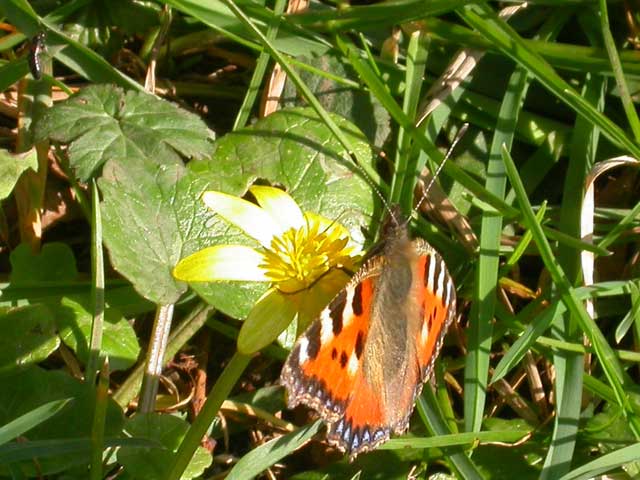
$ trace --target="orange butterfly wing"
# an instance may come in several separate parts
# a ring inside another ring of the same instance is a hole
[[[420,240],[410,242],[404,237],[390,242],[385,254],[369,260],[299,339],[283,367],[281,379],[289,394],[289,408],[301,403],[317,410],[329,425],[328,440],[353,457],[387,440],[392,431],[399,433],[406,429],[416,396],[420,393],[423,382],[430,374],[447,328],[455,313],[455,290],[442,259],[427,243]],[[409,282],[394,286],[392,281],[408,268],[412,269]]]

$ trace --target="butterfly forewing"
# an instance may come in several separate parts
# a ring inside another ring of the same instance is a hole
[[[348,400],[354,389],[355,376],[364,344],[367,338],[369,322],[365,315],[370,309],[369,301],[373,298],[374,283],[363,281],[375,278],[379,269],[375,265],[380,262],[375,259],[362,267],[360,271],[321,313],[298,340],[284,365],[281,376],[281,381],[288,391],[288,403],[290,407],[303,403],[317,410],[328,421],[335,421],[343,414]]]

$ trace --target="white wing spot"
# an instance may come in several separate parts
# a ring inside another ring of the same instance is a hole
[[[429,333],[429,329],[427,320],[425,319],[422,324],[420,342],[424,345],[426,345],[428,339]]]
[[[437,285],[436,296],[441,299],[442,299],[444,291],[444,281],[446,265],[442,264],[440,269],[439,274],[437,281]]]
[[[358,370],[359,366],[359,362],[355,352],[353,352],[350,357],[348,363],[348,372],[350,376],[355,376]]]
[[[324,345],[331,341],[333,337],[333,321],[331,317],[329,308],[325,308],[322,312],[320,316],[321,324],[321,344]]]
[[[347,327],[353,319],[353,300],[355,292],[355,288],[347,288],[346,292],[346,296],[344,309],[342,318],[343,322],[342,328]]]
[[[307,361],[309,357],[308,354],[308,348],[309,340],[305,337],[301,337],[300,340],[299,347],[299,351],[298,364],[302,364]]]
[[[429,269],[427,277],[427,290],[431,292],[435,291],[434,290],[434,286],[433,283],[435,271],[435,267],[436,257],[435,259],[433,255],[430,258],[429,265]]]

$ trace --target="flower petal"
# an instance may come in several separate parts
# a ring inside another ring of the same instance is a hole
[[[259,266],[265,261],[263,255],[251,247],[235,245],[218,245],[203,249],[181,260],[173,270],[173,276],[179,280],[190,282],[235,281],[269,281],[265,270]]]
[[[300,293],[302,298],[299,300],[298,321],[298,333],[304,332],[310,323],[318,317],[322,311],[347,283],[351,277],[341,269],[332,269],[323,276],[310,288]]]
[[[293,228],[298,229],[304,225],[304,216],[298,205],[291,196],[282,190],[274,187],[264,186],[252,186],[249,190],[255,197],[261,207],[269,213],[272,217],[281,227],[283,231]]]
[[[276,289],[270,289],[255,305],[242,325],[237,342],[238,351],[243,354],[251,354],[263,348],[273,342],[284,329],[296,318],[298,306],[295,295],[284,295]]]
[[[203,201],[208,207],[221,216],[228,222],[240,228],[248,235],[255,239],[262,245],[268,248],[273,237],[281,234],[283,230],[270,214],[256,205],[238,197],[215,191],[207,191],[202,196]]]

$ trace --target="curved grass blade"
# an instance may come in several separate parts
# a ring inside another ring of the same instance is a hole
[[[637,461],[640,456],[640,442],[604,455],[593,461],[573,470],[567,474],[557,480],[580,480],[594,478],[605,472],[612,470],[628,463]]]
[[[615,144],[640,158],[640,146],[628,137],[623,130],[612,121],[594,108],[588,101],[583,98],[540,56],[529,46],[523,42],[522,38],[485,3],[474,3],[457,10],[458,15],[468,24],[477,30],[504,54],[508,56],[521,65],[545,87],[561,101],[601,129],[603,134]]]
[[[55,415],[65,407],[72,399],[68,398],[46,403],[19,417],[7,424],[0,427],[0,445],[4,444],[14,439],[47,420]]]
[[[10,443],[0,446],[0,464],[7,464],[19,462],[36,458],[44,458],[76,453],[79,455],[88,455],[91,450],[91,438],[77,438],[75,439],[54,439],[35,441],[20,443]],[[104,444],[106,448],[124,446],[142,448],[165,448],[158,442],[144,438],[113,438],[105,440]]]
[[[254,449],[242,457],[225,478],[228,480],[241,480],[254,477],[273,465],[281,459],[285,457],[308,441],[321,429],[323,425],[322,421],[318,421],[278,438],[273,439]]]
[[[537,221],[516,167],[507,150],[503,149],[503,158],[508,176],[516,194],[517,199],[523,212],[525,226],[531,229],[534,240],[538,247],[542,259],[560,293],[563,302],[571,313],[576,319],[581,329],[589,339],[600,362],[607,378],[616,395],[616,399],[629,423],[631,429],[636,437],[640,437],[640,420],[634,412],[626,391],[632,383],[607,341],[602,332],[592,318],[588,315],[575,290],[570,284],[561,268],[556,264],[551,247],[542,230],[541,226]]]

